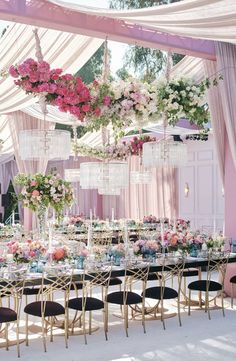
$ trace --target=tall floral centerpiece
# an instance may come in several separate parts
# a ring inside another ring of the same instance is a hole
[[[18,200],[22,202],[23,206],[28,208],[37,213],[39,221],[40,231],[41,233],[45,229],[45,225],[47,214],[47,209],[52,207],[55,211],[55,215],[59,221],[62,216],[62,213],[65,206],[70,206],[73,202],[73,190],[70,182],[65,181],[58,175],[48,174],[50,175],[44,175],[39,173],[34,175],[19,174],[15,177],[14,182],[22,187],[22,189],[18,196]]]

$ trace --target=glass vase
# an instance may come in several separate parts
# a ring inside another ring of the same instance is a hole
[[[39,240],[44,243],[45,243],[46,239],[46,230],[47,222],[48,208],[43,204],[42,204],[38,207],[37,214],[37,225],[39,237]]]

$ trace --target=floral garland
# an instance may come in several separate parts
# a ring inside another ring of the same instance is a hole
[[[156,138],[144,135],[146,136],[135,137],[129,142],[123,142],[119,144],[109,145],[102,147],[103,146],[95,147],[91,147],[87,145],[76,142],[73,143],[72,148],[75,154],[79,154],[84,156],[88,156],[102,160],[106,159],[113,160],[126,160],[129,156],[136,155],[142,155],[143,144],[147,142],[155,141]]]
[[[202,128],[208,123],[209,119],[208,105],[202,104],[206,90],[213,85],[217,85],[220,78],[211,80],[207,79],[198,84],[189,79],[182,79],[167,81],[159,83],[156,81],[150,84],[132,78],[125,81],[122,80],[117,82],[105,83],[100,79],[96,80],[87,87],[81,79],[70,74],[62,74],[62,69],[50,69],[50,65],[44,61],[38,62],[32,59],[27,59],[22,64],[15,66],[12,65],[9,69],[9,74],[16,79],[15,84],[22,88],[28,94],[43,95],[47,103],[58,107],[61,112],[68,112],[82,122],[86,124],[89,130],[98,130],[102,127],[106,127],[111,124],[117,138],[123,135],[124,128],[131,124],[137,125],[140,127],[158,115],[162,117],[166,115],[169,125],[175,126],[178,121],[181,117],[185,117],[191,122]]]
[[[32,175],[18,174],[14,179],[15,184],[23,186],[22,190],[18,196],[19,201],[22,201],[24,207],[29,208],[35,212],[39,210],[42,205],[46,208],[51,207],[55,209],[57,217],[60,217],[65,206],[70,206],[73,202],[73,190],[70,182],[66,182],[58,175],[44,175],[39,173],[39,174]]]

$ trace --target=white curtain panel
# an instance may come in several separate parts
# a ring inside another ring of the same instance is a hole
[[[219,82],[219,87],[221,96],[224,118],[231,152],[235,167],[236,167],[236,125],[235,121],[236,117],[236,103],[235,99],[236,89],[236,46],[232,44],[222,43],[216,43],[217,67],[217,72],[223,75],[223,80]],[[222,123],[224,121],[221,119]]]
[[[49,29],[40,28],[38,34],[40,39],[42,51],[44,59],[49,62],[52,68],[62,68],[64,72],[76,73],[90,58],[102,44],[103,40]],[[17,24],[13,24],[8,29],[4,35],[0,40],[0,71],[7,71],[12,64],[17,64],[22,62],[28,58],[35,58],[35,40],[32,26]],[[37,102],[39,98],[28,95],[14,84],[14,79],[9,76],[0,78],[0,114],[11,112],[25,108]]]
[[[220,86],[214,86],[209,88],[207,92],[208,98],[208,102],[210,110],[211,118],[211,122],[214,134],[214,139],[218,160],[222,183],[224,186],[224,179],[225,157],[225,137],[226,133],[224,113],[223,108],[221,95],[220,90]],[[204,64],[205,72],[206,77],[213,78],[218,74],[216,62],[204,60]]]
[[[76,1],[66,2],[62,0],[47,0],[47,1],[68,9],[70,9],[92,15],[103,17],[107,17],[119,20],[123,20],[128,23],[135,24],[154,29],[162,32],[191,37],[216,40],[236,43],[236,23],[235,19],[236,11],[236,0],[186,0],[176,3],[148,8],[133,10],[124,10],[118,11],[85,6],[76,4]]]

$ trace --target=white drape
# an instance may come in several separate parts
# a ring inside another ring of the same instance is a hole
[[[145,27],[155,29],[162,32],[191,37],[216,40],[236,43],[236,0],[187,0],[172,4],[134,10],[126,10],[120,11],[88,7],[76,4],[73,0],[69,3],[62,0],[47,0],[50,2],[66,8],[97,16],[123,20],[129,23],[140,25]]]

